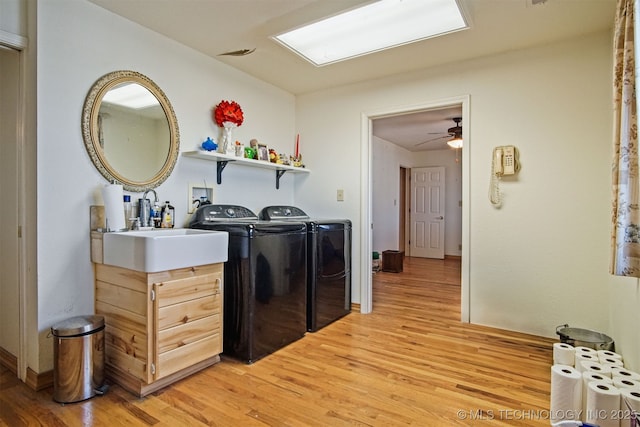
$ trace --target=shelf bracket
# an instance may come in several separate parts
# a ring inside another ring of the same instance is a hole
[[[286,170],[276,170],[276,189],[279,189],[280,183],[280,178],[285,174]]]
[[[217,184],[221,184],[222,180],[222,172],[225,168],[227,165],[229,161],[225,160],[223,161],[217,161]]]

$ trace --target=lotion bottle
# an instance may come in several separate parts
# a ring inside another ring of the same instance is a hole
[[[174,207],[170,205],[170,201],[165,201],[165,205],[162,209],[162,228],[174,228],[175,212]]]

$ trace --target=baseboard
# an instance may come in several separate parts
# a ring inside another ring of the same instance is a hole
[[[30,368],[27,368],[26,385],[36,391],[39,391],[46,388],[53,386],[53,370],[48,371],[41,373],[37,373]]]
[[[16,375],[17,375],[17,357],[12,354],[0,346],[0,364]]]

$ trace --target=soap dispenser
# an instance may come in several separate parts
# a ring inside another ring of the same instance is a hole
[[[175,211],[173,206],[171,206],[169,201],[165,201],[165,205],[162,209],[162,223],[161,228],[173,228],[175,219]]]

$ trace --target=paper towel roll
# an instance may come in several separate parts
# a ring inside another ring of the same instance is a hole
[[[126,229],[126,224],[124,216],[123,197],[123,189],[122,185],[116,184],[108,184],[103,187],[102,192],[105,209],[105,219],[107,231],[120,231]]]
[[[630,388],[634,388],[638,390],[636,391],[640,391],[640,381],[626,378],[622,377],[614,377],[612,380],[612,384],[618,388],[621,389]]]
[[[596,372],[606,377],[611,377],[611,370],[610,366],[601,364],[597,362],[587,361],[583,361],[579,363],[581,366],[579,370],[581,372],[591,371]]]
[[[619,427],[620,423],[618,413],[620,406],[620,390],[612,385],[605,382],[593,381],[588,384],[587,389],[586,410],[585,408],[584,416],[587,423],[595,424],[601,427]]]
[[[613,383],[611,379],[596,372],[590,371],[586,371],[582,373],[583,382],[582,389],[582,407],[583,413],[586,409],[586,401],[588,384],[593,381],[600,381],[609,384]]]
[[[621,360],[623,359],[621,355],[612,351],[608,350],[598,350],[597,353],[599,358],[612,358]]]
[[[582,407],[582,376],[574,367],[567,365],[553,365],[551,368],[551,383],[550,406],[551,421],[553,422],[565,419],[579,419],[579,415]],[[567,416],[567,414],[576,414],[573,418]]]
[[[584,371],[583,370],[581,363],[581,362],[585,361],[594,363],[598,363],[599,360],[596,353],[595,352],[590,354],[588,353],[578,352],[578,348],[576,348],[575,359],[574,367],[580,372]]]
[[[635,411],[636,413],[640,413],[640,390],[626,388],[620,390],[621,396],[621,404],[620,409],[624,415],[629,409],[625,403],[625,400],[629,405],[631,410]]]
[[[629,379],[636,380],[640,381],[640,374],[626,369],[622,367],[614,366],[612,366],[611,369],[612,377],[616,377],[618,376],[623,377]]]
[[[553,343],[553,360],[554,364],[557,364],[573,366],[575,362],[575,351],[574,347],[568,344],[564,343]]]

